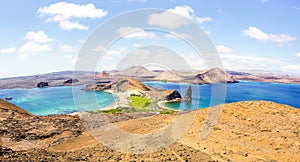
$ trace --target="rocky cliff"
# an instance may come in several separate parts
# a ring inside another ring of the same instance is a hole
[[[132,78],[127,78],[123,79],[117,79],[107,84],[101,85],[93,84],[87,85],[84,89],[84,90],[88,90],[105,91],[112,93],[127,93],[130,95],[136,95],[147,96],[157,100],[168,100],[166,101],[174,100],[178,100],[182,99],[180,93],[176,90],[163,90],[157,89],[153,87],[145,85],[138,81]]]
[[[190,85],[189,88],[188,88],[184,97],[182,100],[186,102],[190,102],[192,99],[192,89]]]

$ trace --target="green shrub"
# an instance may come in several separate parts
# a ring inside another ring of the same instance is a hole
[[[138,96],[130,96],[129,101],[130,99],[129,106],[132,107],[137,110],[145,109],[147,106],[151,104],[151,99],[146,97]]]
[[[161,114],[174,114],[176,111],[169,109],[165,109],[165,108],[161,110],[158,112]]]
[[[96,110],[96,112],[103,114],[112,114],[119,113],[123,112],[121,108],[113,108],[115,109],[101,110]]]

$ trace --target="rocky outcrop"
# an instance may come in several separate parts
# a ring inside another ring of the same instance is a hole
[[[98,73],[95,75],[95,79],[109,79],[113,76],[110,75],[110,73],[104,71],[100,73]]]
[[[224,71],[218,68],[214,68],[200,73],[195,76],[192,80],[194,82],[199,84],[216,83],[237,83],[238,81],[238,80]]]
[[[125,79],[118,79],[111,82],[107,84],[103,85],[91,84],[86,86],[84,89],[85,90],[105,91],[113,93],[122,93],[127,92],[130,96],[130,94],[137,95],[142,95],[150,97],[157,100],[168,100],[166,101],[172,100],[176,100],[174,99],[180,100],[181,96],[179,92],[175,90],[160,90],[150,86],[145,85],[138,81],[132,78],[127,78]]]
[[[79,80],[77,79],[69,79],[65,81],[64,80],[64,84],[73,83],[79,82]]]
[[[21,117],[33,117],[34,115],[22,109],[17,106],[6,101],[2,99],[0,99],[0,112],[1,110],[0,116],[0,120],[5,119],[9,117],[13,119],[19,119]]]
[[[181,100],[181,96],[179,92],[175,90],[167,90],[165,91],[164,92],[164,96],[163,100],[172,101],[176,101],[180,102]]]
[[[192,100],[192,89],[190,85],[189,88],[188,88],[184,97],[182,100],[182,101],[189,102]]]
[[[50,86],[49,85],[49,83],[47,82],[39,82],[37,85],[38,88],[42,88]]]
[[[6,97],[5,100],[12,100],[14,98],[10,97]]]
[[[79,135],[84,131],[83,127],[79,118],[75,116],[62,115],[42,116],[36,116],[20,108],[1,99],[0,100],[0,137],[5,140],[0,140],[2,146],[12,148],[18,150],[24,150],[36,148],[45,148],[54,145],[58,144],[67,139],[75,137]],[[30,143],[32,145],[27,145]]]
[[[103,91],[108,90],[114,92],[127,92],[133,90],[145,91],[149,91],[152,89],[148,86],[147,86],[136,80],[131,78],[126,78],[124,79],[117,79],[107,84],[102,85],[94,84],[90,84],[85,87],[84,90],[90,90]]]

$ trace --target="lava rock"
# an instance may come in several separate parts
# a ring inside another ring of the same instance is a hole
[[[49,85],[49,83],[47,82],[39,82],[37,85],[38,88],[42,88],[50,86]]]
[[[188,102],[190,102],[192,99],[192,89],[190,85],[188,89],[189,90],[187,90],[185,95],[183,99],[181,100]]]
[[[75,83],[80,81],[77,79],[69,79],[65,81],[64,84],[71,83]]]

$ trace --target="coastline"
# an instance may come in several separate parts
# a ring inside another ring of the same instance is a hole
[[[97,110],[109,110],[112,109],[119,107],[128,107],[128,103],[127,98],[129,97],[127,93],[122,94],[118,93],[114,93],[106,90],[107,91],[103,91],[103,92],[111,94],[114,98],[114,101],[112,102],[108,105],[102,108],[98,108]],[[258,99],[250,99],[253,100],[259,100],[272,101],[278,103],[286,104],[297,108],[300,108],[298,104],[292,104],[295,103],[299,103],[297,102],[290,103],[288,102],[280,102],[280,100],[275,100],[260,98],[256,98]],[[175,111],[181,111],[176,109],[170,108],[164,105],[167,102],[160,101],[156,104],[158,104],[158,107],[163,109],[163,108]],[[4,90],[3,93],[4,95],[1,96],[1,98],[8,97],[12,97],[9,95],[7,95],[5,94],[10,91],[8,89],[7,92],[4,92],[7,90]],[[260,85],[263,86],[271,86],[271,84],[281,84],[281,83],[264,83]],[[253,83],[253,85],[260,84],[261,82],[246,81],[243,83]],[[295,88],[299,87],[298,86],[298,84],[282,84],[283,85],[279,87],[288,87],[284,85],[293,85],[297,86]],[[56,90],[55,88],[59,88],[61,87],[48,87],[50,88],[54,88],[53,91],[57,91]],[[18,99],[18,97],[16,97],[12,100],[17,99]],[[239,87],[239,84],[237,84],[237,87]],[[242,84],[243,82],[243,81],[239,83]],[[83,85],[78,85],[81,86],[85,86]],[[70,87],[68,86],[63,86],[66,87]],[[96,111],[96,110],[92,110],[92,111]],[[168,82],[171,83],[173,82]],[[39,88],[34,88],[37,89]],[[237,102],[239,101],[234,101]],[[72,88],[71,86],[70,88]],[[242,101],[241,99],[240,101]],[[12,103],[14,103],[13,101]],[[61,114],[63,114],[62,112]],[[73,114],[72,112],[71,114]],[[298,90],[297,91],[298,93]]]
[[[109,93],[113,95],[115,99],[115,102],[111,105],[108,106],[101,109],[98,110],[108,110],[115,109],[115,108],[128,106],[128,97],[129,97],[127,92],[123,93],[115,93],[111,91],[107,90],[103,91],[104,92]],[[179,110],[174,109],[164,106],[168,101],[158,101],[157,104],[158,105],[160,109],[166,109],[174,111],[181,111]]]
[[[18,78],[3,78],[0,82],[0,90],[19,89],[33,89],[38,88],[35,83],[36,81],[32,79],[28,80],[21,80]],[[281,81],[269,79],[246,79],[238,78],[236,79],[240,82],[251,82],[264,83],[293,84],[299,85],[300,83],[300,82],[291,80],[292,81],[287,80]],[[102,80],[86,79],[83,80],[76,83],[71,83],[67,84],[61,83],[55,83],[58,81],[54,81],[54,83],[53,84],[49,84],[49,86],[44,88],[62,87],[77,86],[81,86],[86,85],[92,83],[96,83]],[[171,81],[161,80],[145,79],[141,79],[141,82],[156,82],[177,84],[198,85],[203,85],[212,84],[210,83],[194,83],[187,81],[184,80],[180,81]],[[47,82],[52,83],[51,79],[50,81],[46,80]],[[228,84],[238,84],[236,83],[225,83]],[[112,81],[113,79],[109,80]],[[30,77],[32,76],[27,76]]]
[[[165,106],[165,103],[168,103],[168,101],[160,101],[156,104],[162,109],[166,109],[178,112],[182,111],[183,110],[178,110],[170,108]]]
[[[102,91],[108,93],[114,96],[115,100],[115,102],[111,105],[105,107],[99,110],[108,110],[113,109],[124,106],[128,104],[129,103],[125,101],[129,100],[126,98],[129,96],[125,95],[128,93],[113,93],[113,92],[109,90],[104,90],[106,91]]]

